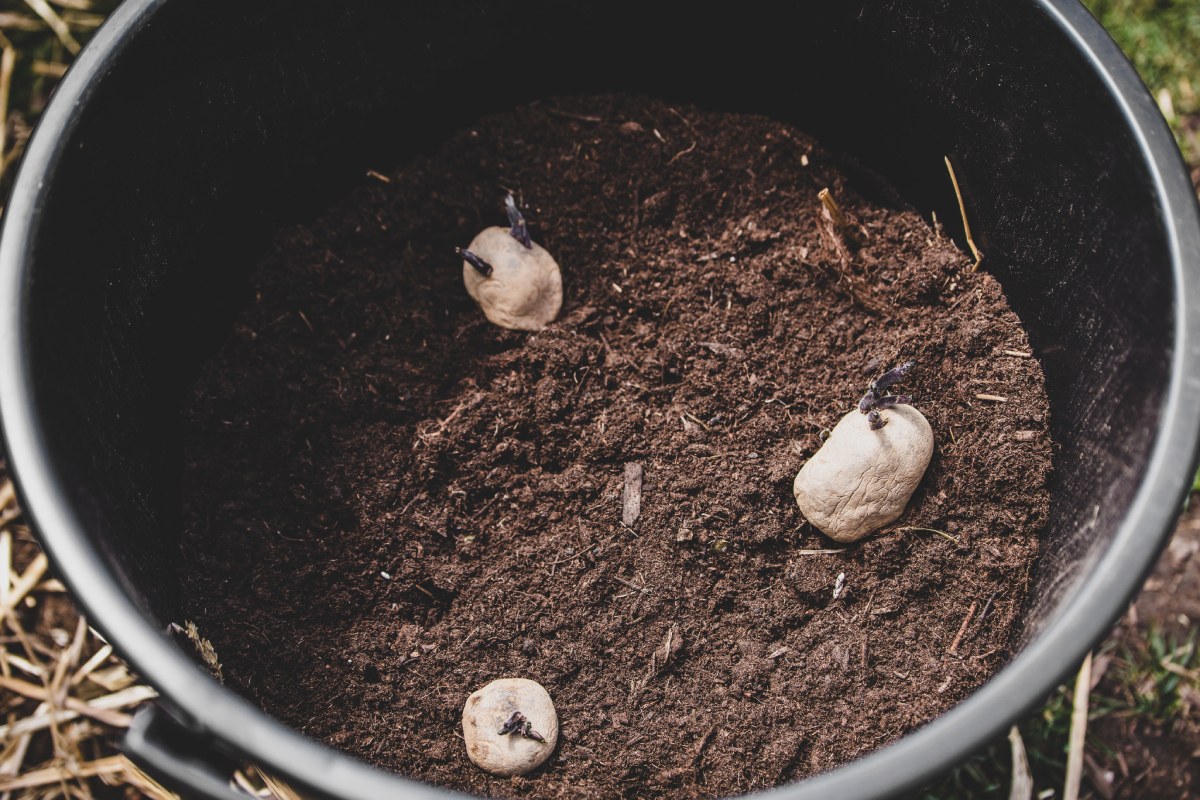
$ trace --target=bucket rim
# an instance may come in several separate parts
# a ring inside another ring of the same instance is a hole
[[[870,800],[894,795],[961,761],[1042,700],[1057,681],[1074,671],[1086,652],[1103,637],[1139,587],[1168,538],[1190,486],[1200,434],[1200,211],[1172,134],[1136,72],[1107,33],[1077,0],[1029,0],[1031,6],[1051,20],[1107,88],[1129,127],[1160,202],[1159,214],[1167,239],[1176,310],[1169,378],[1157,437],[1129,509],[1106,553],[1079,585],[1073,600],[1007,665],[963,702],[895,743],[824,774],[761,793],[770,800],[805,800],[833,796]],[[135,670],[151,682],[182,725],[226,751],[237,753],[301,786],[335,797],[366,799],[397,795],[429,800],[457,794],[380,770],[301,735],[219,684],[169,641],[140,609],[88,537],[85,523],[67,499],[66,478],[47,457],[46,438],[32,395],[32,366],[25,320],[35,238],[46,209],[43,188],[52,183],[79,115],[127,45],[150,25],[169,0],[126,0],[96,33],[62,81],[29,142],[4,215],[0,251],[0,417],[12,476],[30,523],[84,612]]]

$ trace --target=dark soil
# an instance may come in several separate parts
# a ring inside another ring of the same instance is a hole
[[[547,797],[706,797],[743,793],[826,770],[888,743],[963,699],[1004,662],[1015,635],[1047,511],[1050,450],[1042,372],[999,285],[914,212],[866,202],[831,155],[799,131],[766,118],[717,114],[637,98],[593,97],[551,102],[488,118],[383,178],[372,176],[314,223],[282,229],[252,277],[254,299],[198,382],[186,410],[184,590],[187,613],[216,646],[229,684],[293,727],[391,771],[481,794]],[[898,524],[857,546],[837,550],[802,520],[790,492],[794,474],[875,375],[907,358],[918,362],[907,386],[936,432],[935,460]],[[502,196],[510,187],[527,206],[532,235],[563,264],[566,299],[560,321],[535,336],[491,327],[465,294],[455,248],[503,218]],[[556,702],[563,730],[557,755],[531,777],[494,779],[469,764],[458,730],[462,704],[471,691],[500,676],[525,676],[544,683]],[[825,186],[866,228],[865,244],[846,248],[822,220],[817,192]],[[624,464],[644,466],[641,515],[630,528],[621,523]]]

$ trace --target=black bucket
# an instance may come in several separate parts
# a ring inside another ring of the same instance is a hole
[[[0,406],[11,462],[27,512],[63,577],[110,641],[162,695],[161,705],[141,712],[125,744],[134,755],[181,790],[228,798],[228,764],[251,759],[316,795],[369,799],[447,795],[375,770],[280,725],[206,675],[163,632],[174,613],[179,528],[179,400],[201,361],[229,329],[252,265],[276,225],[327,205],[371,167],[400,161],[481,115],[548,95],[616,90],[669,98],[716,110],[757,112],[793,123],[884,176],[906,202],[949,223],[960,217],[942,160],[949,154],[964,187],[974,233],[1045,365],[1056,448],[1052,512],[1018,651],[1008,665],[964,703],[888,748],[817,778],[775,790],[775,798],[884,798],[960,760],[1042,699],[1106,632],[1165,543],[1190,482],[1200,423],[1200,234],[1195,199],[1172,138],[1150,97],[1112,41],[1075,0],[893,0],[734,4],[479,0],[432,2],[258,0],[129,0],[99,32],[66,77],[32,139],[5,214],[0,251]]]

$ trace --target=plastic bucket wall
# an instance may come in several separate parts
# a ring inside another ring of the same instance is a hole
[[[432,796],[436,792],[372,770],[282,727],[207,677],[160,632],[174,616],[179,522],[179,398],[246,298],[246,274],[275,226],[319,210],[371,168],[392,165],[481,115],[548,95],[616,90],[769,115],[810,131],[860,163],[859,184],[957,225],[958,213],[941,158],[953,158],[988,269],[1000,278],[1046,369],[1056,450],[1053,510],[1019,653],[989,684],[948,714],[892,747],[822,777],[778,790],[779,797],[882,797],[958,760],[1039,700],[1108,628],[1163,545],[1188,485],[1200,417],[1196,303],[1200,240],[1194,196],[1168,132],[1148,95],[1108,37],[1073,0],[740,4],[735,7],[677,3],[469,0],[440,3],[129,0],[100,32],[62,84],[32,141],[7,209],[0,251],[0,413],[14,471],[30,517],[64,577],[111,641],[163,695],[165,710],[141,714],[128,746],[151,766],[192,790],[227,797],[218,769],[228,758],[250,758],[317,792],[343,797]]]

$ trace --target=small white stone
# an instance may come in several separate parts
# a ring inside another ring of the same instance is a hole
[[[469,758],[478,767],[493,774],[507,776],[528,773],[542,764],[554,751],[558,735],[558,719],[554,705],[547,691],[537,682],[521,678],[508,678],[493,681],[472,694],[465,704],[462,721],[464,738]],[[520,712],[546,741],[540,742],[517,733],[502,735],[498,732],[515,712]]]
[[[933,433],[925,417],[911,405],[898,405],[881,412],[887,421],[883,428],[872,430],[866,416],[856,409],[843,417],[824,444],[800,470],[794,481],[794,494],[801,511],[809,522],[835,541],[853,543],[897,519],[902,513],[930,463],[933,450]]]
[[[539,331],[556,319],[562,304],[562,281],[559,266],[546,250],[534,241],[529,249],[512,236],[509,228],[489,227],[475,237],[467,249],[491,265],[493,274],[486,277],[467,262],[463,261],[463,276],[466,289],[490,321],[499,326],[516,330]]]

